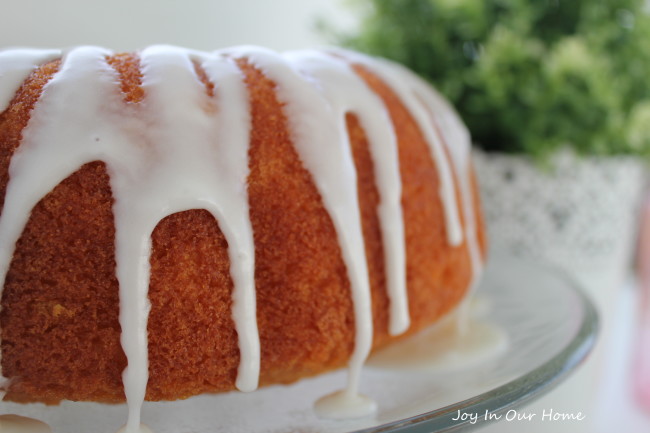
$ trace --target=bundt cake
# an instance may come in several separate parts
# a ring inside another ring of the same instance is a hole
[[[255,389],[259,385],[287,383],[349,364],[351,394],[356,392],[357,375],[370,351],[424,328],[460,304],[480,273],[486,244],[466,129],[448,104],[428,85],[398,65],[345,50],[302,51],[279,54],[261,48],[241,47],[209,53],[156,45],[140,52],[119,54],[96,47],[80,47],[63,52],[52,50],[10,50],[0,53],[0,278],[4,281],[0,318],[2,387],[5,401],[58,403],[61,399],[128,403],[135,414],[144,400],[173,400],[208,392]]]

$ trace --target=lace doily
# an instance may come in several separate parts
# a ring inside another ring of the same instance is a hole
[[[541,167],[524,156],[486,153],[476,149],[474,156],[475,166],[479,180],[490,245],[493,249],[524,257],[543,260],[560,266],[574,275],[590,270],[626,266],[633,248],[637,225],[638,210],[645,181],[645,166],[639,159],[631,157],[579,157],[569,152],[559,152],[547,166]]]

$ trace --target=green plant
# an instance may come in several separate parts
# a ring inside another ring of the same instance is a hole
[[[643,0],[355,0],[363,20],[357,34],[335,34],[339,43],[403,63],[430,81],[453,102],[468,125],[477,144],[487,150],[528,153],[541,158],[566,145],[583,154],[609,155],[614,154],[650,155],[650,17]]]

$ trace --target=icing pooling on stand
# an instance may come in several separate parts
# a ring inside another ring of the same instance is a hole
[[[505,351],[508,345],[507,333],[500,327],[486,320],[483,316],[487,307],[485,301],[473,296],[465,299],[460,307],[443,317],[433,325],[413,336],[396,342],[373,353],[368,362],[370,366],[383,369],[441,375],[456,372],[468,371],[494,359]],[[461,329],[458,325],[461,320],[465,322]]]
[[[245,47],[207,54],[174,47],[154,46],[139,53],[145,99],[137,104],[124,102],[117,73],[106,61],[111,52],[97,47],[78,47],[65,54],[57,74],[46,84],[23,133],[23,139],[11,161],[4,210],[0,218],[0,281],[4,281],[16,243],[35,205],[57,185],[87,162],[105,161],[114,198],[117,276],[120,288],[120,321],[123,347],[128,363],[122,377],[130,413],[124,432],[140,432],[140,409],[145,397],[148,375],[147,320],[150,307],[148,297],[151,235],[157,224],[168,215],[191,209],[205,209],[215,217],[227,241],[233,284],[233,317],[239,340],[240,360],[236,386],[245,392],[257,388],[260,366],[260,346],[256,320],[253,235],[249,215],[247,191],[249,137],[251,124],[247,87],[235,59],[243,59],[260,70],[277,85],[276,96],[283,105],[293,143],[305,168],[309,171],[335,227],[351,286],[355,321],[355,346],[351,357],[349,382],[340,399],[357,402],[364,411],[373,410],[373,404],[358,394],[359,373],[372,345],[373,331],[369,281],[359,209],[356,172],[347,132],[346,113],[355,113],[368,139],[380,200],[378,212],[383,243],[390,305],[389,332],[395,335],[409,329],[403,218],[401,207],[401,187],[396,138],[388,112],[379,97],[355,74],[345,57],[367,66],[395,91],[418,124],[429,145],[438,172],[448,240],[454,246],[467,241],[475,277],[481,269],[469,176],[469,140],[452,111],[421,81],[398,68],[367,57],[341,51],[339,56],[311,51],[279,54],[259,48]],[[19,85],[37,65],[57,57],[58,52],[25,50],[0,55],[17,59],[0,66],[0,106],[6,107]],[[212,97],[196,75],[195,64],[199,64],[216,90]],[[451,163],[460,181],[461,202],[457,204]],[[441,136],[431,123],[431,116],[440,123]],[[466,221],[464,234],[460,219],[461,210]]]
[[[0,432],[7,433],[52,433],[51,428],[46,424],[40,421],[34,419],[13,415],[0,415]]]

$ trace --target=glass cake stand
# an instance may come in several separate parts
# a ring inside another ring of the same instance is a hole
[[[597,314],[590,300],[566,277],[554,269],[508,257],[497,257],[490,261],[476,295],[488,306],[485,319],[504,330],[509,343],[502,352],[488,360],[457,371],[429,372],[406,370],[392,370],[369,367],[364,370],[361,386],[362,393],[373,397],[380,407],[376,416],[352,421],[333,421],[320,419],[314,414],[313,404],[319,397],[345,387],[346,371],[340,371],[301,381],[293,385],[268,387],[252,393],[233,393],[199,396],[184,401],[145,403],[141,419],[157,433],[237,433],[241,432],[292,433],[392,432],[409,433],[464,431],[476,428],[486,422],[482,416],[475,425],[466,420],[456,420],[459,412],[500,415],[511,409],[515,409],[542,395],[563,381],[585,358],[595,342],[598,324]],[[11,413],[36,418],[48,423],[55,433],[113,433],[125,422],[127,413],[124,405],[113,406],[90,403],[63,402],[59,407],[0,403],[0,413]]]

